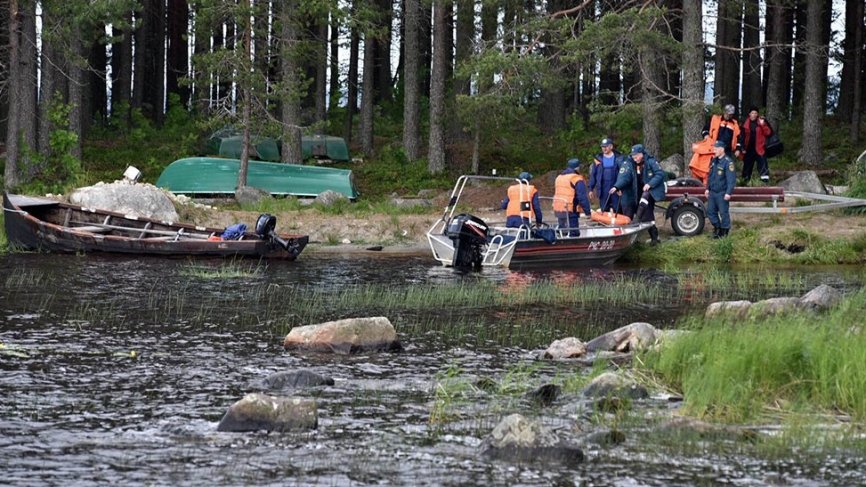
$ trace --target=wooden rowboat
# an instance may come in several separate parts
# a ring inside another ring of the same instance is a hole
[[[167,256],[231,256],[294,260],[308,243],[308,235],[277,235],[274,231],[276,220],[272,215],[262,215],[257,222],[255,232],[245,232],[238,240],[222,240],[221,235],[224,230],[137,217],[104,210],[90,209],[49,199],[3,193],[3,205],[6,233],[10,246],[34,250],[56,252],[103,252]]]

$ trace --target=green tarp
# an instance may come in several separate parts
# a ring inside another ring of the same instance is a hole
[[[288,195],[314,197],[327,190],[335,191],[355,200],[359,195],[353,184],[353,176],[350,170],[291,164],[256,161],[250,160],[248,170],[247,185],[261,189],[275,195]],[[233,194],[236,190],[240,160],[206,157],[195,157],[177,160],[166,167],[155,184],[177,194]]]

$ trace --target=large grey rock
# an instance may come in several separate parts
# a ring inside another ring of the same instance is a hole
[[[75,189],[69,196],[69,201],[74,204],[89,208],[106,210],[124,214],[170,222],[177,222],[179,217],[168,193],[163,190],[148,184],[134,184],[123,181],[119,181],[110,184],[100,183],[92,186]]]
[[[685,163],[683,155],[679,154],[674,154],[660,162],[662,169],[666,172],[673,173],[676,179],[684,175],[685,168]]]
[[[296,371],[288,371],[276,373],[265,378],[262,382],[263,386],[269,389],[296,389],[320,386],[321,385],[334,385],[334,381],[332,378],[323,376],[307,370],[298,370]]]
[[[319,193],[315,199],[315,202],[324,206],[330,206],[341,200],[347,200],[347,197],[341,193],[331,190],[327,190]]]
[[[267,191],[251,186],[244,186],[237,189],[235,193],[235,199],[240,206],[253,206],[258,205],[261,201],[270,199],[273,197]]]
[[[618,374],[611,372],[605,372],[592,380],[583,391],[584,396],[594,398],[617,397],[625,399],[643,399],[649,396],[648,390],[643,386]]]
[[[766,315],[772,315],[791,312],[801,310],[806,308],[799,298],[793,297],[777,297],[755,302],[750,309],[750,314],[759,316]]]
[[[790,177],[778,184],[787,191],[809,192],[812,193],[826,194],[827,192],[817,175],[814,171],[801,171],[795,173]]]
[[[218,425],[218,431],[234,432],[255,431],[263,430],[274,431],[308,430],[317,428],[317,405],[312,399],[272,397],[264,394],[255,393],[246,395],[244,398],[230,406],[228,410]]]
[[[297,327],[293,328],[284,340],[284,347],[291,349],[322,351],[344,354],[374,350],[398,351],[402,348],[397,337],[394,327],[386,317],[371,317],[369,318],[354,318]]]
[[[812,309],[823,310],[835,305],[841,298],[841,294],[838,290],[828,285],[824,284],[815,288],[804,295],[800,299],[800,303],[804,306]]]
[[[657,337],[657,331],[651,324],[642,322],[637,322],[625,326],[600,336],[592,340],[586,344],[586,350],[590,352],[605,351],[625,352],[634,351],[647,348],[655,344]]]
[[[546,359],[553,359],[555,360],[580,357],[587,352],[585,344],[575,337],[568,337],[552,342],[551,345],[541,354],[541,358]]]
[[[726,301],[711,303],[707,308],[705,312],[705,317],[710,318],[722,315],[732,315],[739,318],[745,318],[752,304],[749,300],[741,300],[739,301]]]
[[[568,465],[576,465],[583,461],[585,453],[577,447],[561,441],[554,432],[544,427],[537,421],[530,420],[519,414],[513,414],[504,418],[484,441],[482,447],[482,454],[487,457],[493,459],[521,463],[544,462],[553,462]]]

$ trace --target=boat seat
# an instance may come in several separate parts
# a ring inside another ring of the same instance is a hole
[[[76,226],[74,227],[67,227],[69,230],[90,233],[107,233],[111,229],[100,226]]]

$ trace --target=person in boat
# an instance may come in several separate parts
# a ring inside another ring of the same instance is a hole
[[[658,230],[654,223],[655,202],[665,200],[665,174],[656,158],[646,153],[643,144],[637,144],[632,147],[630,156],[621,167],[617,180],[609,193],[621,191],[623,213],[634,221],[645,222],[652,222],[653,226],[648,229],[652,245],[659,244]],[[635,197],[640,193],[640,201]]]
[[[740,144],[744,151],[741,185],[746,185],[751,178],[754,165],[756,161],[761,181],[764,185],[769,184],[769,173],[767,157],[765,156],[766,148],[766,139],[772,135],[773,131],[771,127],[764,117],[759,115],[757,107],[750,108],[748,117],[742,124],[742,131],[740,135]]]
[[[740,138],[740,127],[735,116],[736,110],[733,104],[728,104],[724,106],[723,114],[717,114],[712,116],[705,126],[702,135],[711,139],[713,143],[720,141],[725,142],[726,153],[738,158],[741,151]]]
[[[530,227],[531,223],[530,218],[534,213],[536,225],[541,225],[543,218],[537,190],[534,185],[528,183],[532,178],[532,174],[525,172],[521,172],[517,178],[522,182],[513,184],[507,189],[507,195],[502,203],[501,208],[506,210],[506,227],[513,228],[519,228],[523,226]]]
[[[731,196],[736,184],[736,172],[733,158],[726,153],[727,144],[723,141],[718,141],[714,144],[715,156],[711,161],[705,193],[707,200],[707,214],[714,228],[713,239],[725,238],[729,233],[731,225],[729,209]]]
[[[601,211],[606,211],[611,209],[617,210],[619,202],[619,194],[609,194],[610,189],[614,184],[618,175],[618,170],[625,158],[623,154],[615,150],[612,139],[608,138],[604,138],[601,142],[601,152],[596,155],[590,170],[590,176],[589,185],[590,189],[598,199],[601,206]]]
[[[567,161],[566,168],[555,180],[555,191],[553,201],[553,208],[560,229],[568,229],[568,236],[576,237],[580,235],[579,228],[579,213],[581,209],[588,218],[592,215],[585,180],[578,172],[581,161],[577,158],[573,158]]]

